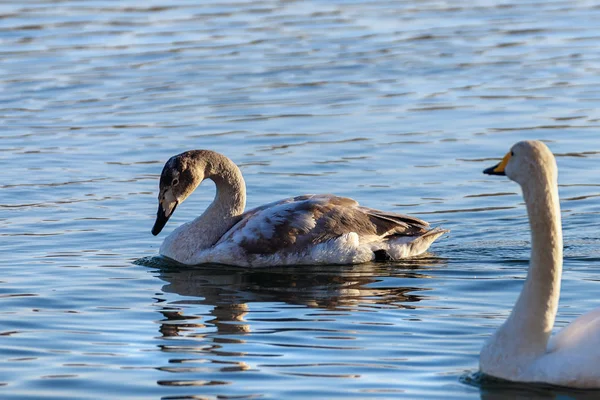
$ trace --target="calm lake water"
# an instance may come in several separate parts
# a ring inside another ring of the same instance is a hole
[[[192,399],[416,399],[597,398],[600,394],[482,383],[476,377],[480,345],[507,316],[521,288],[527,267],[529,232],[519,187],[505,178],[481,175],[519,139],[544,139],[558,157],[565,236],[565,272],[557,326],[564,326],[577,315],[600,305],[599,199],[600,103],[600,8],[591,2],[551,1],[262,1],[207,2],[179,1],[32,1],[0,4],[0,270],[0,397],[4,399]],[[415,215],[453,231],[434,244],[428,257],[413,261],[352,266],[281,268],[252,270],[221,267],[175,268],[155,259],[161,242],[176,226],[199,215],[214,197],[214,186],[207,182],[179,209],[158,238],[150,234],[156,211],[158,178],[164,162],[174,154],[199,147],[223,152],[241,166],[248,185],[249,207],[297,194],[329,192],[354,197],[366,206]]]

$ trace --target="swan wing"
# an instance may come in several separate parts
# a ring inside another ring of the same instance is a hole
[[[597,308],[577,318],[568,325],[562,329],[549,340],[547,350],[550,353],[568,350],[570,353],[579,349],[583,352],[590,352],[597,353],[597,350],[600,345],[600,308]]]
[[[280,250],[292,248],[296,251],[328,241],[350,233],[355,233],[360,241],[367,242],[376,241],[388,236],[412,236],[424,234],[429,226],[426,222],[414,217],[362,207],[353,199],[331,195],[305,195],[282,200],[253,209],[242,215],[242,219],[221,238],[217,244],[232,240],[249,254],[272,254]]]
[[[600,371],[598,367],[600,363],[600,354],[598,350],[600,346],[600,309],[596,309],[576,319],[550,339],[547,348],[547,353],[539,358],[527,369],[519,380],[533,382],[544,382],[567,387],[574,387],[583,389],[598,388],[600,383]]]

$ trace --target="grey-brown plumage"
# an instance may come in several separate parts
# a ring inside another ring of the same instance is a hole
[[[354,199],[327,194],[322,195],[303,195],[262,206],[245,213],[242,218],[223,238],[224,241],[237,236],[239,245],[250,254],[272,254],[280,250],[295,251],[332,240],[353,232],[360,237],[372,240],[387,240],[404,236],[418,236],[427,232],[429,224],[423,220],[405,215],[385,212],[360,206]],[[265,235],[264,229],[272,229],[273,235]],[[248,227],[249,222],[253,222],[253,227]]]
[[[217,187],[217,193],[214,201],[200,217],[177,228],[164,242],[160,249],[161,254],[186,264],[209,262],[249,266],[304,264],[341,264],[366,262],[381,258],[400,259],[423,253],[435,239],[447,231],[439,229],[430,229],[428,223],[414,217],[362,207],[353,199],[328,194],[316,195],[306,195],[285,199],[243,212],[246,200],[244,180],[237,166],[225,156],[208,150],[194,150],[174,156],[166,163],[161,175],[157,219],[152,232],[156,235],[160,232],[177,206],[187,198],[205,178],[213,180]]]

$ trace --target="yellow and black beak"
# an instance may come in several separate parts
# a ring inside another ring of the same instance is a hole
[[[492,175],[499,175],[503,176],[507,174],[505,174],[505,169],[507,164],[511,157],[511,152],[508,152],[504,157],[501,162],[494,166],[486,169],[482,172],[485,174]]]

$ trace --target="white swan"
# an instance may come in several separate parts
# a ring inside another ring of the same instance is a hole
[[[244,213],[246,198],[245,182],[239,169],[229,158],[210,150],[193,150],[171,157],[165,165],[160,178],[157,219],[151,233],[158,235],[177,206],[185,200],[205,178],[214,181],[217,189],[215,199],[202,215],[178,228],[165,239],[160,249],[161,254],[184,264],[216,263],[243,266],[265,266],[311,264],[345,264],[360,263],[380,259],[399,259],[414,256],[425,252],[432,242],[447,230],[429,228],[429,223],[413,217],[380,211],[360,206],[352,199],[330,195],[307,195],[285,199],[259,207]]]
[[[521,186],[527,209],[531,231],[531,258],[528,274],[520,295],[509,317],[485,344],[480,355],[480,369],[483,373],[512,381],[545,383],[575,388],[600,388],[600,308],[576,319],[569,325],[550,338],[556,315],[560,291],[563,255],[563,247],[556,164],[554,157],[546,145],[538,141],[524,141],[516,144],[498,165],[487,169],[483,172],[492,175],[506,175]]]

